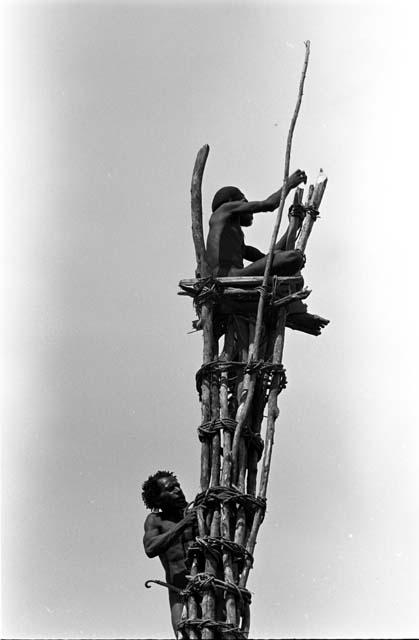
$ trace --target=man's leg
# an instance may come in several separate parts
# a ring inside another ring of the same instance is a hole
[[[284,249],[289,250],[294,249],[297,235],[298,232],[301,227],[306,214],[306,209],[300,204],[295,204],[290,207],[288,216],[289,218],[289,226],[288,224],[286,243]]]
[[[181,620],[184,604],[183,600],[181,599],[177,593],[169,592],[169,599],[171,611],[171,619],[172,625],[174,632],[176,638],[181,637],[177,630],[179,624]]]
[[[271,270],[271,275],[286,276],[291,276],[300,270],[304,265],[304,257],[301,251],[295,250],[288,251],[276,251],[274,254]],[[242,269],[232,268],[229,272],[229,276],[263,276],[267,260],[267,255]]]

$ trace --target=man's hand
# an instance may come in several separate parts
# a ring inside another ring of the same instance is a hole
[[[190,510],[192,511],[187,511],[182,521],[185,527],[193,524],[196,523],[197,519],[196,511],[194,510]]]
[[[287,191],[289,192],[291,189],[296,188],[299,184],[304,183],[304,185],[307,181],[307,177],[304,171],[300,170],[297,170],[287,178]]]
[[[182,530],[189,529],[189,527],[192,531],[194,536],[198,534],[198,523],[196,509],[191,510],[186,512],[183,519],[182,519],[181,523]]]

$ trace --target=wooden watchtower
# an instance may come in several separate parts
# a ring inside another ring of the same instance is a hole
[[[192,324],[203,333],[203,363],[196,375],[196,385],[201,405],[202,420],[198,432],[201,448],[200,493],[196,496],[193,506],[197,512],[199,535],[189,549],[190,573],[185,594],[186,615],[178,627],[185,637],[193,639],[228,638],[247,638],[249,633],[251,594],[246,588],[259,529],[265,515],[267,491],[278,408],[278,396],[287,384],[282,360],[286,327],[318,336],[328,320],[308,313],[301,301],[310,294],[300,274],[290,277],[212,278],[206,264],[202,217],[201,183],[209,148],[206,144],[198,153],[192,177],[192,229],[197,261],[196,278],[180,281],[180,294],[192,296],[198,319]],[[306,213],[295,247],[304,251],[317,215],[327,181],[321,174],[316,185],[310,185],[304,207]],[[297,189],[295,203],[303,203],[304,189]],[[257,314],[262,297],[263,312]]]

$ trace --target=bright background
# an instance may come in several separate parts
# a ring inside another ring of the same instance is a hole
[[[284,359],[290,384],[281,399],[265,523],[260,532],[249,588],[253,591],[252,637],[416,637],[419,631],[418,594],[417,336],[415,304],[418,116],[416,52],[417,22],[413,4],[336,2],[230,3],[13,3],[3,7],[4,135],[4,246],[7,261],[4,372],[7,385],[4,445],[3,542],[4,615],[3,638],[170,638],[171,634],[166,591],[158,587],[144,590],[145,579],[163,576],[159,561],[146,559],[142,549],[142,527],[146,512],[139,498],[140,483],[159,467],[176,471],[190,500],[199,488],[199,447],[196,432],[200,414],[193,376],[201,363],[201,334],[188,335],[194,315],[190,299],[176,296],[179,279],[193,276],[195,266],[190,227],[189,186],[195,154],[206,141],[212,146],[203,183],[206,223],[213,192],[223,184],[237,184],[251,200],[265,197],[281,185],[285,144],[304,56],[303,40],[311,39],[312,51],[303,104],[295,135],[291,167],[305,169],[313,180],[322,166],[330,178],[320,217],[310,240],[305,278],[312,290],[309,309],[332,320],[321,338],[288,332]],[[248,234],[249,242],[267,250],[275,216],[261,214]]]

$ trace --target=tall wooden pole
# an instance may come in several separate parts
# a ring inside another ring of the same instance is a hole
[[[249,365],[252,361],[257,362],[259,355],[260,344],[262,332],[264,305],[269,276],[273,260],[274,250],[281,221],[286,195],[287,180],[288,180],[293,135],[301,104],[310,51],[310,42],[306,40],[305,45],[306,49],[304,62],[299,87],[297,102],[291,122],[288,135],[285,159],[283,182],[279,207],[264,273],[263,283],[261,289],[257,313],[255,336],[253,354],[249,356]],[[241,433],[249,412],[255,387],[255,376],[249,373],[245,380],[245,387],[246,391],[241,405],[238,412],[238,422],[233,442],[232,458],[233,468],[233,475],[234,481],[237,481],[238,468],[238,455]]]

